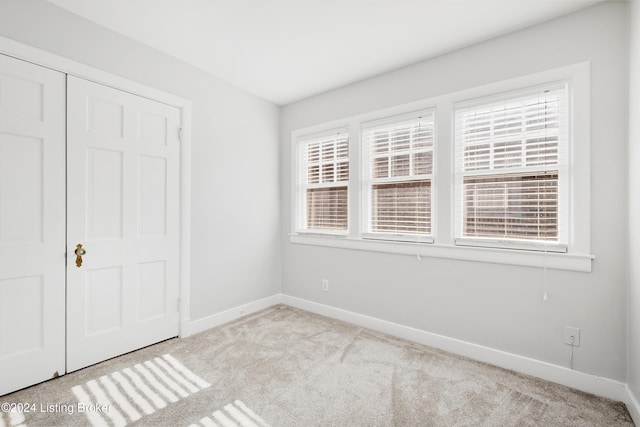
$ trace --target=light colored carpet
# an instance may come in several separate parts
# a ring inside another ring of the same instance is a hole
[[[173,339],[90,367],[0,398],[0,404],[13,403],[18,411],[0,413],[0,427],[31,426],[114,426],[137,425],[162,426],[274,426],[597,426],[633,426],[632,420],[623,404],[447,353],[435,349],[285,306],[280,305],[185,339]]]

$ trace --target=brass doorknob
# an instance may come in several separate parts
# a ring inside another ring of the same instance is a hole
[[[82,263],[82,256],[86,254],[86,250],[82,248],[83,244],[77,244],[75,252],[76,256],[76,265],[77,267],[81,267]]]

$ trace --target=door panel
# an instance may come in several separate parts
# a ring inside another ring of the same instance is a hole
[[[138,266],[138,298],[139,306],[137,311],[138,315],[138,321],[150,320],[157,317],[161,317],[166,315],[167,299],[166,290],[167,282],[166,261],[155,261],[157,262],[140,263]]]
[[[65,75],[60,73],[0,54],[0,395],[43,381],[65,372],[65,248]]]
[[[167,170],[166,159],[161,157],[147,156],[140,156],[139,161],[138,170],[139,174],[138,179],[140,199],[139,200],[138,231],[140,237],[148,238],[159,237],[161,238],[166,236],[167,178]]]
[[[86,149],[87,157],[86,173],[85,177],[87,181],[86,193],[87,201],[86,208],[87,234],[86,239],[91,240],[122,239],[123,235],[123,152],[90,147]]]
[[[69,261],[67,275],[67,370],[71,371],[177,335],[178,331],[179,251],[179,109],[77,78],[68,77],[68,249],[71,255],[80,242],[86,251],[81,268]]]
[[[14,325],[20,321],[19,334],[18,329],[3,327],[0,337],[1,346],[0,351],[0,357],[28,353],[41,350],[43,346],[44,332],[42,326],[43,315],[42,311],[43,297],[43,275],[24,277],[0,281],[0,322],[4,325]]]
[[[85,303],[87,308],[86,314],[86,337],[95,336],[107,332],[118,330],[122,328],[122,268],[118,266],[107,268],[100,268],[87,271],[85,275],[85,279],[86,299]]]
[[[13,241],[20,242],[42,242],[43,220],[43,177],[44,173],[43,164],[44,142],[42,138],[37,138],[14,135],[0,134],[0,182],[6,183],[0,193],[0,239],[5,242]],[[22,165],[18,168],[11,165]]]

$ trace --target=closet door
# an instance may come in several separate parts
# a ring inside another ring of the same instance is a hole
[[[65,78],[64,74],[9,57],[0,54],[0,395],[49,379],[65,372]]]
[[[69,372],[89,365],[178,335],[179,247],[179,112],[177,108],[81,79],[68,76],[68,134],[67,138],[68,188],[68,251],[70,256],[67,268],[67,368]],[[86,252],[80,265],[76,265],[74,251],[79,243]]]

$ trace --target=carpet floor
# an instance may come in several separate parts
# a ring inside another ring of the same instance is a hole
[[[89,367],[0,398],[0,427],[33,426],[188,426],[243,427],[385,426],[634,426],[623,404],[380,333],[283,305],[279,305],[184,339],[172,339]]]

